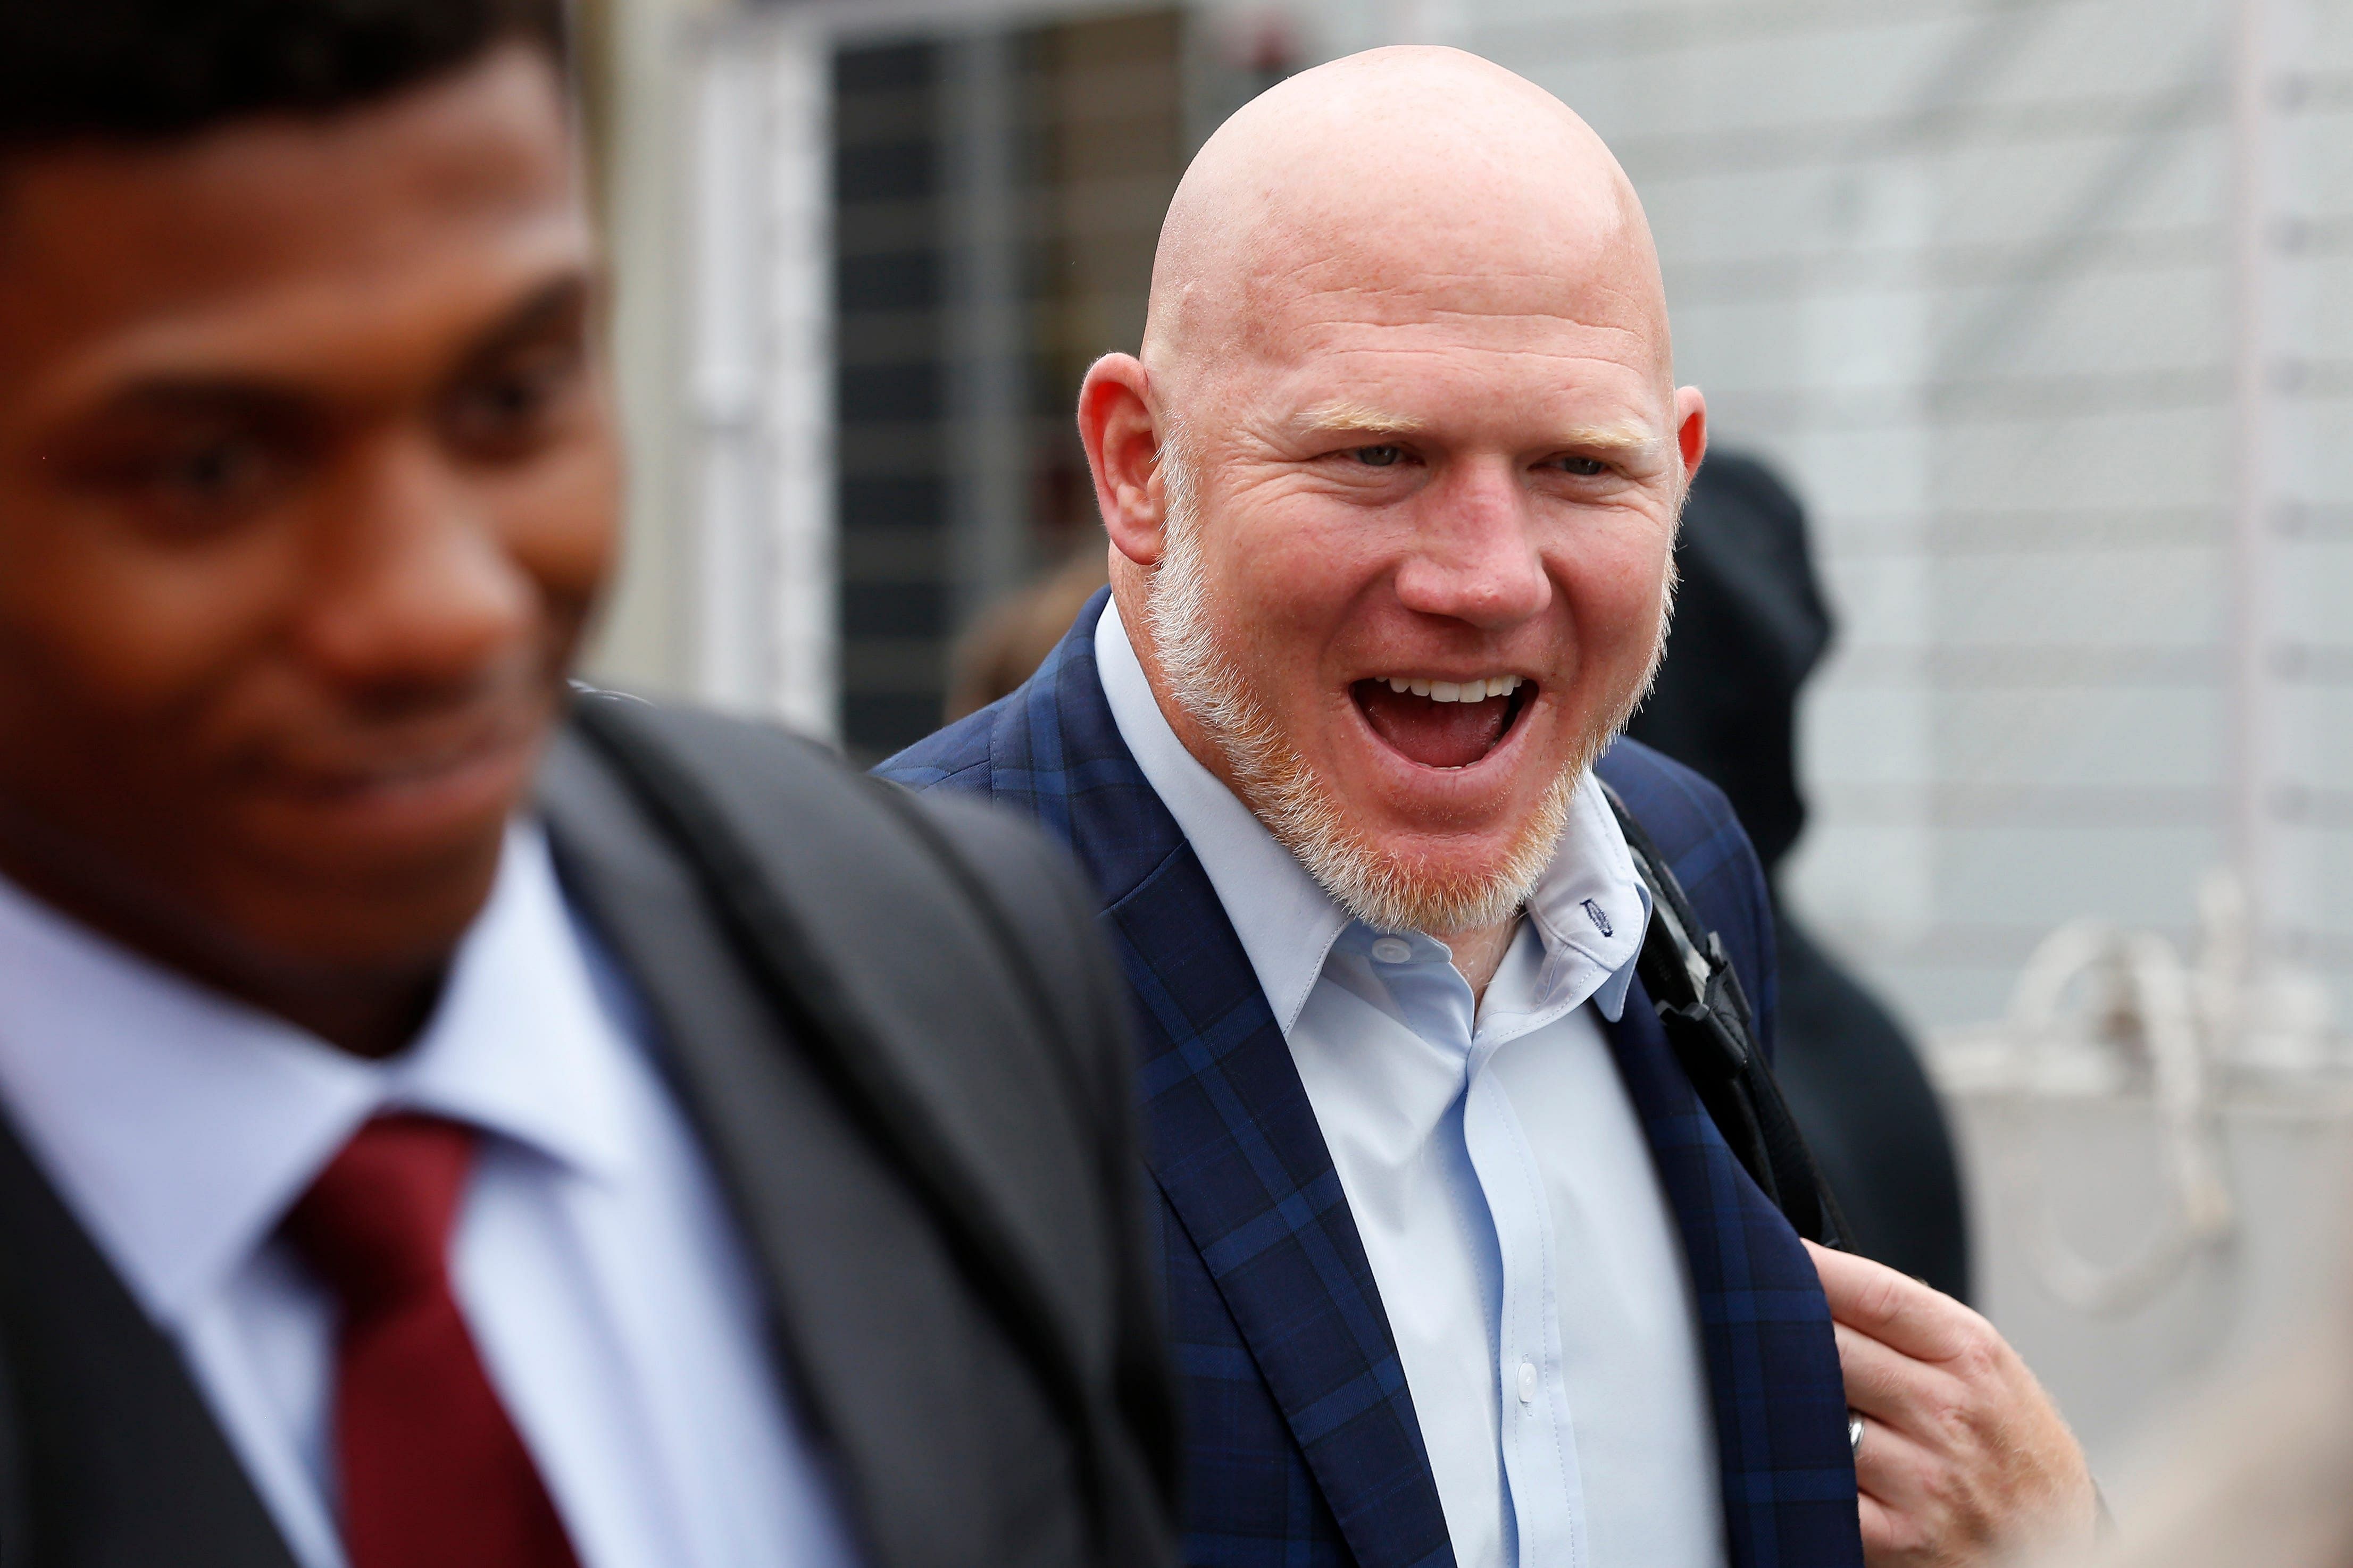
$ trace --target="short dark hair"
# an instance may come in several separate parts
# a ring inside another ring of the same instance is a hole
[[[563,61],[568,47],[565,0],[0,0],[0,149],[23,149],[79,140],[169,141],[197,133],[226,122],[272,112],[322,115],[359,105],[461,67],[511,37],[540,44]]]

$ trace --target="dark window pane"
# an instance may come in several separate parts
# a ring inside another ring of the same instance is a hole
[[[869,201],[902,200],[929,195],[934,192],[937,176],[936,147],[929,140],[915,140],[842,146],[835,157],[836,197],[845,205]]]
[[[853,643],[860,637],[934,638],[945,633],[945,592],[938,582],[903,582],[872,583],[847,582],[842,584],[842,629],[845,640]],[[844,663],[855,663],[855,648],[850,648]]]
[[[835,54],[834,82],[836,92],[849,93],[899,90],[927,86],[935,79],[938,50],[934,45],[923,43],[902,43],[885,46],[847,48]]]
[[[838,307],[844,312],[928,310],[938,301],[941,292],[941,258],[934,250],[844,258],[838,266],[836,281]]]
[[[847,479],[840,487],[840,523],[846,530],[872,526],[942,526],[945,519],[944,488],[937,479]]]
[[[912,363],[845,367],[839,374],[839,415],[844,422],[901,423],[940,419],[944,413],[943,377],[935,363],[923,362]]]
[[[854,763],[869,766],[925,737],[942,724],[941,700],[931,696],[850,696],[844,700],[844,741]]]

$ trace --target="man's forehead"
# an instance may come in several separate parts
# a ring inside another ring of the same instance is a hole
[[[586,299],[595,279],[594,248],[583,225],[552,213],[538,224],[519,224],[501,236],[472,235],[374,257],[345,258],[345,265],[256,264],[251,271],[144,289],[138,279],[93,279],[89,287],[42,290],[44,320],[0,305],[0,363],[13,366],[12,385],[0,391],[0,404],[27,413],[61,415],[146,388],[239,384],[367,395],[375,385],[406,381],[557,301]]]
[[[1203,288],[1210,312],[1222,304],[1237,313],[1244,331],[1268,336],[1334,321],[1409,326],[1457,321],[1467,329],[1484,320],[1506,331],[1554,322],[1582,322],[1647,331],[1660,307],[1645,260],[1615,231],[1572,230],[1488,214],[1486,222],[1457,224],[1441,235],[1407,215],[1375,214],[1314,226],[1268,225],[1247,250],[1230,259],[1229,285]]]
[[[1505,380],[1522,395],[1536,384],[1604,395],[1629,383],[1641,383],[1642,403],[1671,390],[1671,347],[1662,302],[1641,257],[1618,237],[1581,235],[1572,243],[1540,244],[1541,235],[1518,233],[1461,237],[1440,244],[1374,225],[1355,243],[1337,234],[1274,252],[1248,271],[1232,299],[1225,330],[1187,335],[1187,346],[1210,362],[1230,358],[1234,369],[1282,375],[1320,367],[1344,378]],[[1331,400],[1317,395],[1301,406]]]
[[[319,121],[282,117],[240,121],[175,142],[78,142],[12,153],[0,184],[0,266],[58,266],[96,239],[105,254],[153,257],[196,287],[367,248],[388,252],[408,239],[421,218],[442,229],[460,223],[488,228],[543,221],[550,212],[582,206],[566,112],[554,70],[527,50],[502,51],[467,71],[384,103],[348,110]]]
[[[1229,415],[1282,445],[1355,436],[1370,442],[1415,437],[1448,443],[1556,447],[1640,461],[1664,449],[1672,411],[1672,384],[1663,349],[1639,332],[1549,321],[1489,321],[1440,317],[1409,323],[1327,323],[1322,330],[1271,336],[1227,363],[1227,405]]]
[[[358,298],[379,321],[417,318],[420,304],[456,313],[497,309],[563,272],[584,273],[593,259],[593,231],[572,174],[569,134],[552,70],[520,52],[397,101],[311,129],[298,121],[237,127],[172,147],[84,147],[25,155],[10,172],[0,227],[0,354],[16,366],[128,358],[160,374],[222,354],[233,359],[268,344],[298,355],[305,342],[324,350]]]
[[[388,279],[360,310],[358,292],[344,287],[246,296],[213,310],[186,311],[71,344],[22,388],[27,408],[51,412],[142,402],[162,406],[259,388],[287,395],[358,396],[446,371],[450,354],[472,353],[586,319],[596,281],[585,256],[565,246],[550,245],[537,253],[509,254],[496,266]]]

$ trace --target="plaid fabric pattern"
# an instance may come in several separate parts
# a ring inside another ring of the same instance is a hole
[[[913,787],[968,790],[1031,814],[1070,843],[1104,898],[1104,920],[1135,992],[1148,1162],[1158,1188],[1157,1219],[1174,1358],[1187,1386],[1187,1561],[1204,1568],[1438,1568],[1454,1562],[1400,1362],[1338,1178],[1286,1046],[1206,874],[1118,736],[1093,662],[1099,595],[1045,665],[1020,690],[883,763],[877,771]],[[1719,1438],[1731,1558],[1736,1568],[1850,1568],[1862,1563],[1841,1382],[1825,1306],[1802,1247],[1736,1163],[1700,1109],[1639,988],[1611,1041],[1682,1227],[1700,1310]],[[1720,928],[1769,1031],[1771,956],[1761,874],[1722,796],[1647,750],[1621,742],[1601,769],[1659,842],[1704,918]]]
[[[1827,1308],[1815,1270],[1795,1234],[1739,1164],[1698,1101],[1638,980],[1610,1041],[1681,1229],[1699,1310],[1716,1427],[1731,1561],[1738,1568],[1846,1568],[1862,1563],[1855,1480],[1841,1379]],[[1597,767],[1656,842],[1701,920],[1718,931],[1757,1008],[1759,1038],[1769,1051],[1777,1001],[1776,967],[1766,886],[1752,848],[1721,794],[1699,776],[1630,741],[1620,741]]]

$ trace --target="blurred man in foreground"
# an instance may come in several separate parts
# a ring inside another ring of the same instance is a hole
[[[1073,878],[1027,832],[882,791],[784,736],[601,697],[570,704],[565,676],[613,547],[617,452],[591,333],[597,282],[565,91],[559,0],[0,0],[0,1559],[41,1563],[486,1568],[1158,1563],[1173,1436],[1151,1330],[1117,997]]]
[[[1658,658],[1676,512],[1706,444],[1702,396],[1673,383],[1661,279],[1639,202],[1606,148],[1558,101],[1503,69],[1451,51],[1399,48],[1338,61],[1268,90],[1212,137],[1184,178],[1161,233],[1143,353],[1097,362],[1078,416],[1111,540],[1111,587],[1023,689],[884,765],[891,777],[1022,805],[1069,837],[1094,875],[1140,1006],[1148,1154],[1165,1202],[1164,1252],[1189,1424],[1188,1553],[1199,1563],[1647,1566],[1972,1563],[2033,1538],[2087,1535],[2095,1507],[2079,1450],[2031,1377],[1982,1319],[1883,1266],[1806,1247],[1699,1100],[1638,970],[1691,984],[1643,957],[1652,898],[1603,782],[1688,896],[1693,947],[1715,931],[1769,1043],[1773,1008],[1768,898],[1721,795],[1617,733]]]

